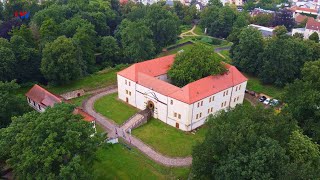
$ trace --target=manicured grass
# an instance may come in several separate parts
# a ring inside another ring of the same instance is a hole
[[[52,87],[48,87],[48,90],[54,93],[59,94],[70,91],[79,89],[83,89],[87,90],[96,89],[110,85],[115,84],[116,82],[116,72],[118,72],[114,69],[108,69],[101,71],[82,78],[66,84],[64,85],[56,86]]]
[[[262,84],[262,82],[256,77],[251,76],[244,73],[243,73],[249,80],[248,79],[247,89],[251,90],[256,92],[265,94],[274,98],[278,98],[280,97],[283,90],[284,89],[280,88],[270,85],[266,85]]]
[[[97,133],[101,133],[105,132],[104,128],[98,124],[96,122],[96,127]]]
[[[157,57],[161,57],[173,54],[176,54],[178,51],[183,50],[184,50],[193,46],[192,44],[188,44],[183,46],[182,46],[178,48],[173,49],[165,52],[160,53]]]
[[[151,160],[135,149],[130,150],[120,144],[117,144],[105,147],[100,148],[97,152],[98,161],[94,163],[92,175],[93,174],[95,179],[101,180],[110,179],[132,180],[151,179],[187,179],[190,169],[188,168],[171,168],[162,166],[157,164]]]
[[[192,29],[192,25],[181,25],[180,27],[181,33],[187,32],[188,31]]]
[[[101,98],[96,101],[94,105],[94,109],[101,114],[106,117],[112,120],[118,124],[120,125],[133,115],[138,111],[137,109],[119,100],[118,99],[118,95],[117,93],[113,93],[113,94],[108,95]]]
[[[83,101],[89,97],[91,95],[88,94],[80,97],[79,97],[71,99],[70,98],[70,102],[78,107],[78,106],[82,106]]]
[[[198,26],[197,25],[193,32],[198,35],[205,35],[204,32],[204,30]]]
[[[192,147],[198,142],[202,142],[205,136],[207,130],[206,126],[201,128],[194,134],[189,132],[185,132],[168,125],[157,119],[152,118],[144,125],[133,130],[133,135],[134,135],[161,153],[168,156],[177,157],[175,156],[183,157],[190,156],[192,151]]]

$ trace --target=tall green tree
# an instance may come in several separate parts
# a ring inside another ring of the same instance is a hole
[[[304,136],[299,132],[295,122],[291,116],[287,114],[282,114],[276,115],[272,109],[267,110],[262,107],[242,106],[238,106],[229,112],[221,112],[216,117],[211,116],[208,120],[209,131],[206,135],[204,142],[194,147],[192,169],[196,178],[203,179],[285,179],[289,178],[298,179],[303,179],[307,177],[313,179],[319,178],[318,168],[320,164],[319,157],[319,146]],[[295,173],[296,167],[306,167],[306,169],[301,168]],[[306,145],[306,150],[302,147]]]
[[[14,92],[15,91],[21,87],[15,82],[13,81],[8,82],[4,82],[0,81],[0,128],[2,128],[7,127],[10,123],[11,121],[11,117],[22,115],[23,113],[27,112],[29,108],[28,107],[25,98],[15,95]]]
[[[312,33],[309,37],[309,40],[312,40],[317,43],[319,42],[319,36],[317,32]]]
[[[13,168],[14,174],[18,179],[31,179],[35,178],[42,179],[86,179],[90,178],[90,172],[99,140],[98,136],[91,136],[94,132],[92,124],[82,120],[81,116],[72,114],[74,106],[63,104],[58,104],[53,108],[49,108],[43,113],[39,113],[34,111],[15,118],[8,128],[5,128],[0,131],[0,144],[2,148],[0,150],[0,157],[7,159],[7,163]]]
[[[23,25],[18,28],[14,28],[12,31],[12,36],[17,35],[17,36],[21,36],[27,43],[27,46],[31,48],[35,48],[36,47],[36,43],[31,31],[26,25]]]
[[[84,63],[82,57],[82,52],[80,48],[76,44],[73,40],[64,36],[61,36],[51,43],[47,43],[43,50],[43,55],[41,63],[41,71],[45,77],[48,81],[54,83],[63,84],[69,82],[82,76],[85,68]]]
[[[119,64],[120,58],[120,49],[117,43],[116,39],[111,36],[106,36],[101,39],[101,47],[100,47],[102,54],[102,63],[105,67],[109,65],[110,66],[114,65],[115,64]]]
[[[263,43],[263,38],[261,32],[253,28],[248,27],[250,28],[244,28],[241,32],[239,36],[239,43],[235,46],[232,54],[233,62],[241,71],[257,75],[260,68],[262,64],[260,55],[263,51],[264,41]]]
[[[207,33],[212,36],[225,38],[231,33],[233,24],[236,18],[236,16],[235,12],[231,7],[227,6],[225,6],[221,8],[215,7],[217,6],[214,6],[206,8],[205,9],[201,14],[200,17],[200,25],[203,29],[207,28]]]
[[[168,71],[168,75],[174,85],[181,87],[187,84],[205,77],[210,75],[214,75],[222,73],[226,71],[225,67],[221,63],[221,61],[214,56],[214,52],[209,48],[203,45],[196,45],[191,48],[186,49],[182,52],[177,54],[174,62],[170,70]]]
[[[40,70],[40,65],[41,61],[39,52],[35,48],[29,47],[33,45],[31,45],[22,37],[18,35],[15,35],[11,37],[10,42],[14,50],[15,57],[17,60],[14,67],[14,78],[18,80],[19,83],[24,83],[32,81],[38,81],[42,79],[42,76]]]
[[[303,130],[305,134],[312,138],[319,143],[320,141],[320,110],[319,106],[320,96],[320,60],[312,62],[306,62],[302,70],[302,80],[297,80],[290,84],[285,88],[284,97],[287,103],[287,111],[293,114],[293,115],[298,121],[299,125]]]
[[[152,32],[143,22],[125,22],[123,23],[127,25],[122,30],[120,27],[121,42],[123,49],[123,51],[125,55],[130,62],[137,62],[149,59],[155,54],[155,49],[154,44],[152,38],[153,33]]]
[[[11,45],[6,39],[0,38],[0,81],[8,81],[13,79],[14,75],[14,69],[16,61],[16,59],[13,51]]]
[[[49,19],[44,21],[40,28],[40,33],[42,45],[43,47],[47,42],[51,42],[57,38],[59,34],[59,27],[56,22],[52,19]]]

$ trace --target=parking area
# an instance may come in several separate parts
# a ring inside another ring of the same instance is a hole
[[[253,91],[247,90],[246,89],[245,95],[245,99],[249,101],[252,105],[256,106],[257,105],[262,105],[266,108],[274,107],[277,108],[281,105],[280,104],[279,100],[273,98],[265,94],[261,93],[257,93]]]

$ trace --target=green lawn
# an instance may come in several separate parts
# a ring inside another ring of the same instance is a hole
[[[204,30],[198,26],[197,25],[193,32],[198,35],[205,35],[204,32]]]
[[[198,131],[194,134],[188,133],[190,132],[185,132],[168,125],[157,119],[152,118],[144,125],[133,130],[133,135],[134,135],[161,153],[168,156],[177,157],[175,156],[183,157],[190,156],[192,151],[192,147],[198,142],[202,142],[205,136],[207,128],[203,127]]]
[[[131,106],[130,106],[123,102],[117,99],[118,95],[117,93],[113,93],[113,94],[108,95],[101,98],[96,101],[94,105],[94,109],[101,114],[106,117],[113,120],[116,123],[120,125],[137,112],[139,111],[135,108]]]
[[[192,29],[192,25],[181,25],[180,27],[181,33],[187,32],[188,31]]]
[[[270,85],[266,85],[262,84],[262,82],[256,77],[251,76],[244,73],[243,73],[249,80],[246,88],[253,91],[260,93],[263,93],[270,96],[274,98],[278,98],[280,97],[283,90],[282,88],[278,88],[274,86]]]
[[[178,51],[189,48],[193,46],[192,44],[186,44],[188,45],[181,46],[181,47],[170,50],[169,51],[160,53],[157,57],[161,57],[177,53]]]
[[[149,179],[183,179],[187,179],[189,174],[190,170],[189,168],[171,168],[162,166],[157,164],[135,149],[130,150],[120,144],[116,144],[107,147],[101,148],[97,151],[98,161],[94,163],[92,175],[93,174],[95,179],[101,180],[110,179],[132,180]]]
[[[71,99],[70,100],[71,103],[74,104],[78,107],[78,106],[82,106],[83,101],[89,97],[91,95],[88,94],[80,97],[79,97]]]

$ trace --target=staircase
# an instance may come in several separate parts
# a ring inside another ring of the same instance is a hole
[[[131,130],[140,126],[144,124],[151,118],[152,112],[150,109],[146,108],[146,109],[139,112],[129,119],[122,127],[126,132],[130,129],[131,129]]]

